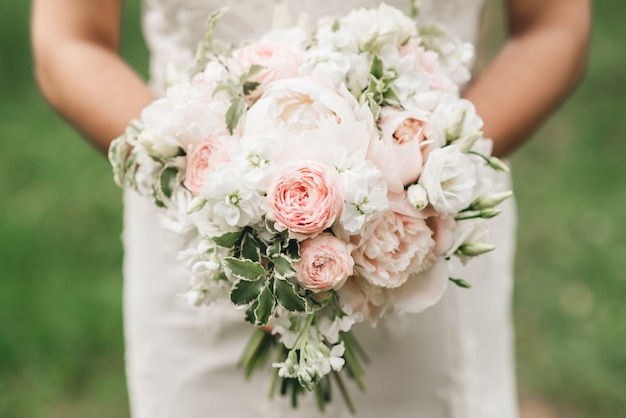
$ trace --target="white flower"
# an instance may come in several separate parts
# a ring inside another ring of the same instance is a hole
[[[410,204],[418,210],[424,209],[428,204],[428,197],[426,189],[422,185],[418,184],[413,184],[408,187],[407,192],[407,198]]]
[[[208,175],[200,196],[206,199],[208,204],[212,206],[213,210],[213,222],[223,228],[224,232],[232,230],[235,227],[242,227],[256,223],[261,219],[262,211],[261,203],[262,199],[257,190],[245,182],[244,179],[240,178],[236,170],[231,170],[225,165],[226,168],[213,172]]]
[[[483,249],[488,248],[483,246],[484,243],[493,248],[495,248],[488,244],[489,238],[489,225],[488,221],[478,218],[480,219],[468,219],[457,222],[453,231],[453,244],[447,252],[445,256],[449,257],[456,253],[460,257],[462,262],[465,263],[468,261],[470,254],[465,254],[457,252],[460,248],[466,245],[481,245]]]
[[[458,147],[451,145],[446,147],[433,150],[427,160],[418,183],[427,190],[429,201],[438,212],[448,215],[453,215],[465,208],[471,203],[474,197],[474,188],[477,184],[475,167],[469,156],[461,151]]]
[[[363,161],[348,168],[340,168],[340,177],[344,186],[344,197],[345,205],[341,217],[341,225],[348,234],[353,235],[361,232],[366,222],[369,222],[377,213],[381,213],[388,209],[387,188],[385,182],[381,180],[381,172],[369,161]]]
[[[186,152],[190,144],[200,141],[209,135],[226,135],[225,115],[229,105],[228,100],[219,100],[213,96],[213,85],[200,81],[178,84],[168,89],[165,97],[157,100],[142,111],[141,118],[145,128],[138,138],[138,143],[142,145],[150,155],[159,158],[172,158],[182,151]]]
[[[326,316],[321,317],[318,324],[320,333],[323,335],[327,342],[334,344],[338,342],[340,332],[346,332],[351,329],[355,322],[354,318],[346,315],[341,317],[336,315],[332,320]]]
[[[363,159],[370,141],[376,135],[373,117],[367,106],[360,105],[352,95],[343,87],[338,89],[331,85],[308,77],[297,77],[277,81],[269,85],[265,93],[248,111],[243,127],[244,134],[259,137],[276,138],[278,152],[276,156],[279,160],[288,161],[303,159],[327,163],[334,153],[343,151],[357,159]]]
[[[392,45],[398,47],[408,40],[411,37],[417,35],[417,30],[416,23],[401,11],[395,8],[382,3],[377,9],[369,9],[361,8],[354,10],[339,21],[339,32],[346,32],[355,37],[358,41],[359,50],[377,53],[386,45]]]
[[[469,151],[478,140],[482,138],[482,131],[483,121],[476,113],[476,109],[470,101],[447,94],[441,96],[439,103],[433,115],[433,125],[436,133],[442,146],[448,142],[457,146],[464,152]]]

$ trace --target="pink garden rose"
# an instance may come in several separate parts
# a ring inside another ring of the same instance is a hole
[[[225,139],[221,137],[208,136],[201,141],[192,145],[187,160],[186,178],[184,184],[194,195],[198,195],[202,191],[207,174],[213,171],[222,163],[229,161],[229,157],[227,145]]]
[[[259,97],[270,83],[277,80],[293,77],[297,75],[298,68],[301,62],[301,58],[298,51],[288,46],[275,43],[267,43],[259,42],[245,46],[234,53],[234,64],[236,72],[242,74],[248,71],[252,65],[259,65],[263,67],[260,71],[253,76],[249,81],[261,83],[255,90],[251,92],[250,97],[254,99]]]
[[[278,230],[289,229],[290,237],[300,240],[314,237],[332,225],[340,214],[343,207],[343,199],[340,179],[335,169],[317,162],[308,161],[288,168],[280,173],[272,182],[267,192],[269,210],[267,216],[276,221],[275,226]]]
[[[324,291],[332,289],[337,290],[342,287],[348,277],[353,274],[354,261],[350,254],[352,246],[328,233],[324,233],[312,239],[305,240],[301,243],[300,250],[301,259],[296,262],[296,277],[302,285],[306,288],[316,292]]]
[[[426,112],[412,111],[404,111],[386,106],[382,111],[379,125],[383,136],[378,140],[373,140],[368,151],[367,158],[373,161],[380,169],[383,174],[383,178],[392,192],[400,194],[405,186],[415,182],[420,175],[424,162],[430,151],[435,145],[434,141],[430,138],[432,130],[430,126],[429,117]]]
[[[432,236],[433,232],[428,226],[424,216],[409,204],[403,195],[389,195],[390,209],[382,214],[379,218],[367,224],[362,235],[352,239],[356,247],[352,254],[356,264],[355,273],[377,286],[388,288],[396,288],[406,282],[410,274],[420,272],[430,267],[435,257],[433,251],[435,244]]]

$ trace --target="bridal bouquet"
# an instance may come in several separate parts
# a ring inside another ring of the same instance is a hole
[[[256,41],[231,46],[213,39],[213,30],[223,10],[209,17],[206,38],[197,48],[194,66],[171,83],[164,97],[152,102],[111,146],[110,158],[118,185],[132,188],[161,208],[163,224],[187,238],[179,256],[189,270],[188,303],[197,306],[225,298],[244,310],[247,321],[259,327],[241,359],[247,375],[275,351],[273,386],[294,399],[305,389],[314,392],[321,409],[329,399],[332,379],[348,400],[342,374],[346,373],[362,388],[365,354],[350,331],[354,323],[364,320],[374,324],[382,317],[395,312],[417,313],[438,302],[450,281],[466,287],[468,283],[451,275],[448,261],[455,256],[465,260],[495,248],[487,243],[486,219],[498,215],[497,205],[511,193],[493,193],[490,171],[508,169],[499,159],[490,156],[491,142],[482,136],[482,122],[471,103],[459,97],[459,86],[468,80],[472,49],[436,25],[421,25],[398,10],[383,4],[376,9],[357,9],[345,16],[323,18],[309,31],[297,27],[270,31]]]

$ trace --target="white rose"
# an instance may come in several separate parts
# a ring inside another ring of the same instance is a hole
[[[453,144],[446,147],[433,150],[430,154],[424,166],[419,182],[427,191],[429,200],[433,207],[439,212],[446,215],[453,215],[465,208],[471,203],[474,196],[474,189],[477,183],[475,166],[470,157]]]

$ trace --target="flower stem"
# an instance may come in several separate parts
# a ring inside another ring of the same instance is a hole
[[[333,370],[332,373],[335,378],[341,394],[351,414],[355,415],[356,410],[347,390],[345,386],[342,378],[339,372]]]

